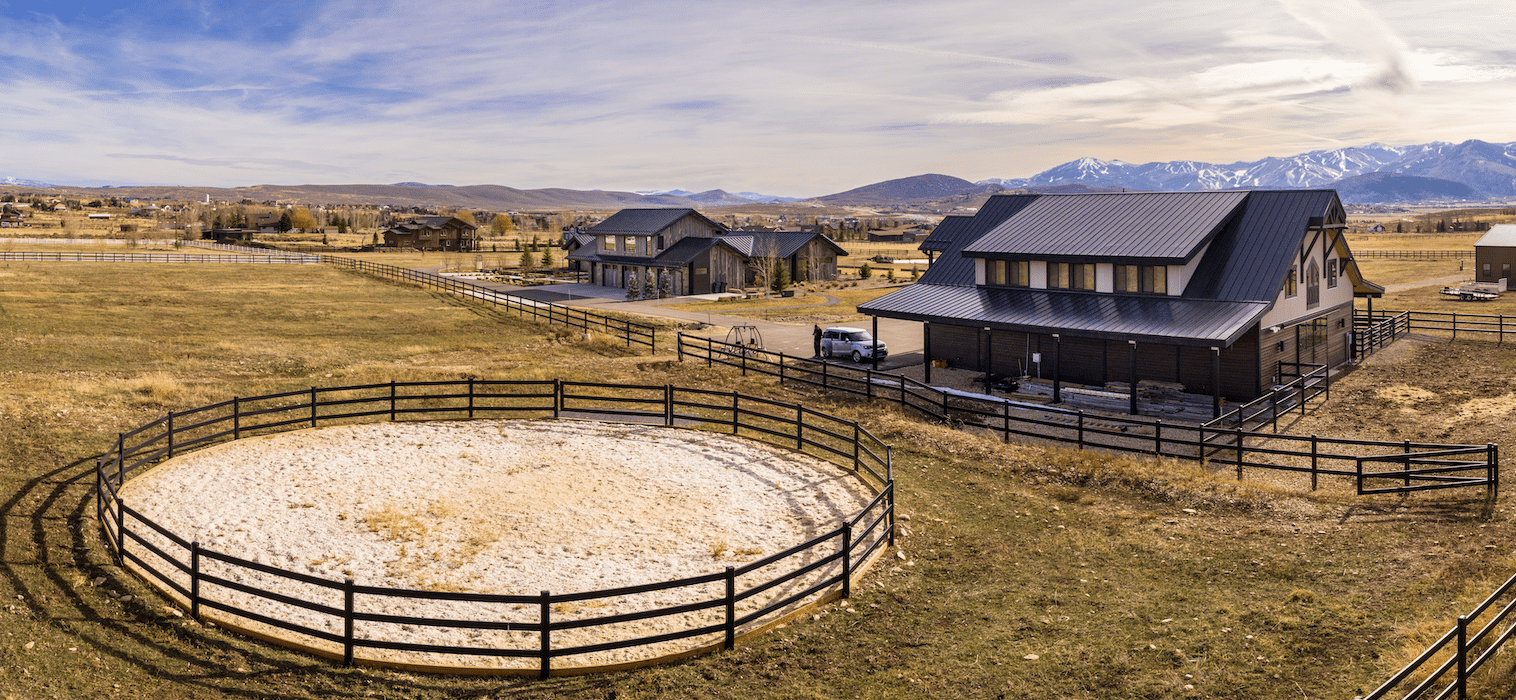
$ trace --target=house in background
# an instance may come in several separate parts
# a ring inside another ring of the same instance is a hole
[[[1282,191],[995,195],[972,217],[948,217],[921,247],[940,254],[918,283],[858,306],[864,314],[924,322],[925,359],[1002,376],[1036,375],[1056,381],[1099,386],[1145,380],[1182,385],[1186,392],[1249,401],[1308,365],[1338,366],[1350,361],[1353,296],[1379,296],[1384,288],[1363,281],[1344,237],[1347,216],[1334,190],[1293,190]]]
[[[1512,267],[1516,262],[1516,225],[1509,224],[1493,225],[1475,244],[1475,264],[1476,282],[1504,282],[1506,291],[1511,289]]]
[[[475,250],[477,226],[453,216],[425,216],[393,225],[383,233],[385,246],[392,248],[408,248],[423,250],[470,252]]]
[[[762,232],[729,233],[725,227],[690,208],[660,208],[656,209],[624,209],[576,236],[581,245],[566,256],[569,262],[587,270],[591,284],[625,289],[634,281],[674,295],[704,294],[752,285],[770,265],[764,260],[775,260],[774,265],[784,265],[792,280],[835,279],[837,256],[847,253],[820,233]]]

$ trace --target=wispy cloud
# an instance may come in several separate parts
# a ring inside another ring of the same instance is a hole
[[[1134,5],[1117,0],[1011,7],[986,1],[902,2],[528,2],[488,5],[456,0],[374,2],[136,3],[98,17],[0,4],[0,174],[58,181],[208,184],[420,181],[633,189],[673,186],[814,195],[927,171],[970,177],[1018,176],[1087,154],[1128,160],[1247,159],[1342,141],[1516,140],[1492,115],[1448,107],[1516,97],[1516,71],[1496,47],[1516,22],[1499,1],[1450,0],[1435,13],[1411,0],[1347,0],[1327,6],[1305,0],[1259,0],[1207,5],[1171,0]],[[1469,31],[1487,32],[1492,42],[1470,41]]]

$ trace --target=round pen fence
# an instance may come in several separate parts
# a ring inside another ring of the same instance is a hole
[[[544,381],[464,380],[320,388],[230,400],[167,415],[121,435],[97,463],[96,516],[115,558],[194,616],[252,636],[342,662],[448,672],[552,675],[631,668],[731,648],[740,640],[761,633],[834,599],[849,597],[853,580],[893,542],[894,521],[891,449],[858,424],[796,405],[728,392],[662,386]],[[495,594],[375,587],[351,580],[331,580],[212,550],[151,520],[122,501],[121,490],[133,474],[185,452],[223,442],[292,430],[388,420],[455,420],[473,418],[578,418],[713,431],[761,441],[830,462],[852,474],[874,494],[868,504],[828,532],[752,562],[690,578],[603,590],[567,593]],[[634,601],[677,589],[688,603],[613,614],[594,614],[610,600]],[[377,630],[442,630],[460,641],[443,643],[404,642]],[[406,599],[420,613],[401,615],[374,612],[380,601]],[[652,618],[677,629],[656,634],[618,634]],[[621,650],[638,652],[634,661],[597,662],[597,653]],[[604,633],[592,644],[576,639],[576,631],[591,628]],[[233,569],[269,584],[255,585],[227,573]],[[315,614],[322,624],[300,622]]]

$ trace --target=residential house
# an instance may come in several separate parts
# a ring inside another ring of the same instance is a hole
[[[784,265],[792,280],[833,279],[836,274],[836,257],[847,253],[824,236],[812,233],[782,232],[729,233],[725,227],[690,208],[624,209],[575,237],[580,245],[566,256],[569,263],[584,266],[592,283],[604,286],[627,288],[634,282],[676,295],[711,293],[751,285],[774,265]]]
[[[470,252],[475,250],[478,226],[453,216],[425,216],[395,224],[383,232],[385,246],[391,248],[408,248],[419,250]]]
[[[1188,392],[1237,400],[1255,399],[1281,380],[1313,365],[1338,366],[1350,360],[1354,295],[1379,296],[1384,289],[1363,280],[1345,240],[1346,214],[1335,191],[1326,190],[1072,194],[1009,194],[992,196],[973,217],[947,217],[920,248],[940,253],[937,260],[915,285],[858,306],[872,316],[924,321],[925,359],[1002,376],[1030,375],[1087,385],[1127,384],[1130,392],[1143,380],[1179,384]]]

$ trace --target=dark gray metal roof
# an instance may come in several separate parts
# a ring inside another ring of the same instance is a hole
[[[1127,262],[1148,261],[1159,264],[1183,264],[1216,235],[1250,193],[1244,192],[1150,192],[1146,193],[1113,193],[1041,196],[963,250],[967,256],[1051,260],[1100,259],[1105,262]]]
[[[735,250],[723,238],[685,237],[652,258],[620,254],[611,254],[598,250],[594,242],[568,254],[565,258],[572,260],[612,264],[669,268],[686,266],[712,247],[722,246]]]
[[[822,234],[810,232],[773,231],[769,232],[747,232],[726,234],[719,238],[746,257],[765,257],[786,258],[794,254],[811,241],[818,238],[833,249],[838,256],[848,255],[847,251]]]
[[[957,231],[965,227],[974,219],[974,215],[951,215],[945,217],[924,241],[919,244],[918,249],[925,251],[941,251],[946,249],[955,236]]]
[[[926,285],[918,283],[858,306],[859,312],[886,317],[929,322],[948,320],[956,324],[1041,333],[1063,333],[1075,336],[1209,346],[1229,346],[1249,330],[1269,308],[1269,302],[1230,302],[1162,296],[1119,295],[1045,290]]]
[[[1345,221],[1346,216],[1334,190],[1288,190],[1284,191],[1258,191],[1247,193],[1247,202],[1241,215],[1225,234],[1217,237],[1205,254],[1183,294],[1186,298],[1274,302],[1308,228],[1322,222]]]
[[[962,256],[961,249],[1016,214],[1037,199],[1039,195],[996,195],[990,197],[975,215],[965,224],[944,220],[943,224],[949,227],[945,229],[941,224],[930,237],[939,241],[941,253],[922,277],[916,284],[939,284],[965,286],[972,286],[976,284],[974,259]],[[961,217],[948,217],[955,220]]]
[[[588,233],[598,235],[653,235],[667,228],[684,217],[693,215],[703,221],[718,232],[726,231],[725,227],[711,220],[690,208],[656,208],[652,209],[622,209],[605,220],[589,229]]]

